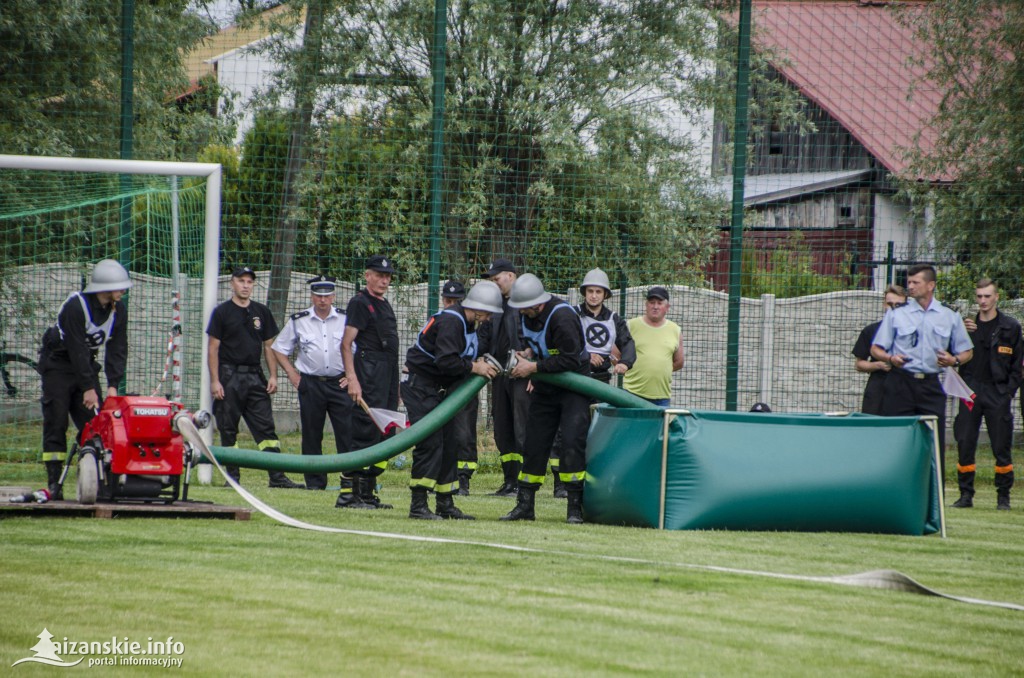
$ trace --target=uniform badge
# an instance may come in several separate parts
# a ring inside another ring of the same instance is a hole
[[[1000,354],[1013,355],[1013,348],[1009,346],[998,346],[998,353]]]
[[[260,330],[262,326],[261,318],[257,316],[253,318],[253,325],[256,330]]]

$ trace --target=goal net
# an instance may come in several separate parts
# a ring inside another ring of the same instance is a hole
[[[129,350],[125,383],[120,385],[126,393],[153,394],[179,399],[191,408],[209,406],[202,324],[216,300],[219,237],[220,164],[0,156],[0,381],[0,428],[5,438],[5,449],[35,460],[40,444],[40,379],[35,370],[41,336],[54,323],[61,304],[89,281],[95,263],[106,258],[122,261],[135,284],[127,295]]]

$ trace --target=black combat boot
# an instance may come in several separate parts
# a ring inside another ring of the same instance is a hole
[[[225,465],[223,467],[225,474],[235,481],[236,483],[240,483],[240,468],[237,466],[233,466]],[[224,487],[230,487],[230,483],[225,480]]]
[[[499,519],[502,521],[535,520],[535,495],[538,488],[519,485],[517,495],[517,504],[509,513]]]
[[[436,494],[436,515],[446,519],[463,520],[475,520],[474,516],[462,512],[459,508],[455,506],[452,494]]]
[[[570,524],[581,524],[584,522],[582,500],[583,488],[567,488],[567,515],[566,522]]]
[[[556,498],[568,498],[568,493],[565,484],[562,480],[557,469],[552,469],[552,473],[554,482],[553,497]]]
[[[457,492],[458,496],[469,496],[470,476],[463,473],[458,475],[459,488]]]
[[[382,502],[376,492],[376,476],[361,475],[356,477],[356,489],[359,495],[360,500],[369,508],[378,509],[393,509],[393,505]]]
[[[997,490],[997,510],[1011,510],[1009,490]]]
[[[409,514],[409,518],[413,519],[428,520],[440,520],[443,518],[430,511],[427,500],[428,488],[420,487],[411,488],[412,495]]]
[[[363,503],[358,493],[355,489],[356,478],[351,476],[347,476],[343,474],[340,480],[340,492],[335,504],[335,508],[346,508],[367,509],[374,508]]]
[[[296,483],[287,477],[283,471],[268,471],[268,475],[269,479],[268,484],[268,488],[289,489],[305,489],[305,485],[303,484]]]
[[[45,462],[47,477],[47,487],[51,501],[63,500],[62,486],[60,481],[63,470],[63,462],[51,460]]]
[[[502,467],[504,478],[503,484],[493,494],[493,496],[517,496],[518,488],[518,477],[522,463],[518,461],[502,461]]]
[[[952,504],[952,507],[957,508],[969,508],[973,507],[973,493],[964,492],[962,491],[960,496],[958,500]]]

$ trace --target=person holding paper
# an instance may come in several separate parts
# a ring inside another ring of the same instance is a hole
[[[972,407],[961,401],[953,428],[958,448],[958,483],[961,497],[951,506],[958,508],[969,508],[973,506],[976,452],[981,423],[984,418],[995,460],[995,486],[997,490],[997,509],[1010,510],[1010,491],[1014,482],[1012,457],[1013,419],[1011,403],[1022,379],[1021,367],[1024,350],[1021,325],[1016,319],[998,311],[999,291],[995,282],[988,278],[983,278],[976,283],[977,316],[965,320],[965,326],[974,344],[974,359],[960,368],[960,375],[976,394]]]
[[[938,377],[946,366],[958,367],[972,359],[973,345],[960,315],[935,299],[936,271],[931,265],[918,265],[908,269],[907,290],[910,298],[904,306],[887,311],[872,342],[871,355],[875,360],[888,362],[892,368],[885,382],[881,415],[888,416],[933,415],[937,417],[940,460],[943,478],[945,474],[945,422],[946,394]]]

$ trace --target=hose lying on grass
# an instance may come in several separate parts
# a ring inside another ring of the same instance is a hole
[[[339,528],[311,524],[288,516],[261,501],[250,493],[225,473],[217,457],[213,455],[189,417],[184,415],[175,420],[175,424],[186,440],[196,447],[221,473],[232,488],[257,510],[272,519],[288,526],[317,532],[352,535],[364,537],[462,545],[541,555],[549,555],[653,566],[691,569],[722,573],[820,583],[835,584],[896,591],[939,597],[959,602],[996,607],[1024,612],[1024,605],[948,595],[926,587],[900,572],[892,570],[877,570],[848,575],[830,576],[808,576],[683,563],[654,561],[630,557],[551,550],[498,543]],[[283,456],[269,454],[265,456]]]

